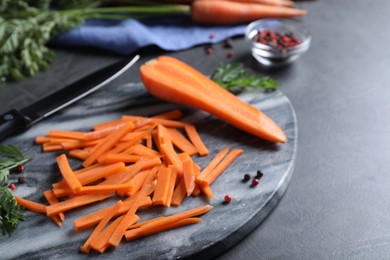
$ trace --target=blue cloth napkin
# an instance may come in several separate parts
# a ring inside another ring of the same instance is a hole
[[[67,46],[91,46],[100,48],[122,54],[129,54],[143,47],[155,45],[165,50],[174,51],[186,49],[196,45],[210,43],[216,43],[232,37],[244,34],[246,25],[226,26],[205,26],[194,24],[188,17],[176,17],[174,18],[160,18],[139,20],[129,19],[117,21],[109,20],[88,20],[82,26],[62,34],[51,41],[55,44]]]

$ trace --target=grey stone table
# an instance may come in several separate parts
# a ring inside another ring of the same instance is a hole
[[[178,57],[208,75],[220,62],[243,62],[257,72],[269,74],[280,81],[282,93],[288,97],[296,112],[298,129],[298,151],[291,181],[283,197],[268,217],[242,241],[217,258],[220,259],[388,259],[390,255],[390,175],[389,152],[390,134],[390,87],[390,77],[387,72],[390,65],[390,52],[387,47],[390,43],[388,11],[390,7],[390,2],[385,0],[369,1],[328,0],[298,2],[298,5],[308,9],[310,14],[306,19],[313,36],[311,49],[305,55],[291,66],[274,71],[268,71],[258,66],[250,56],[245,40],[241,38],[234,39],[234,56],[228,59],[223,44],[217,44],[213,55],[206,55],[203,45],[181,52],[167,53],[151,48],[143,50],[140,64],[162,53]],[[0,90],[0,113],[12,107],[21,108],[42,96],[96,69],[120,59],[115,55],[94,50],[57,49],[58,57],[54,66],[37,77],[21,83],[8,84]],[[140,81],[136,68],[112,83],[116,85]]]

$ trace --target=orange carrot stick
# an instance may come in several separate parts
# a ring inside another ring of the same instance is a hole
[[[166,205],[167,198],[169,191],[169,185],[171,182],[171,178],[173,178],[172,172],[171,168],[164,167],[160,167],[159,171],[157,175],[157,182],[152,200],[153,201],[153,205],[163,205],[167,207],[169,205]]]
[[[57,163],[61,173],[70,190],[74,193],[81,191],[82,187],[81,183],[73,172],[70,166],[66,156],[65,154],[61,154],[61,155],[57,157]]]
[[[75,158],[79,159],[84,160],[89,157],[90,153],[86,150],[80,149],[73,149],[68,152],[68,155],[74,158]]]
[[[74,220],[74,226],[76,231],[79,231],[90,227],[95,225],[101,221],[104,216],[107,212],[109,208],[114,207],[112,206],[110,207],[101,209],[97,211],[84,216]],[[127,198],[123,203],[123,205],[114,216],[115,217],[123,214],[127,212],[131,206],[134,200],[134,198]],[[141,198],[138,202],[138,208],[142,208],[147,207],[152,205],[152,202],[149,196]]]
[[[95,250],[99,252],[99,253],[103,253],[109,246],[108,241],[110,237],[114,231],[118,226],[122,220],[124,216],[121,216],[116,219],[110,224],[99,234],[90,242],[90,248]]]
[[[15,198],[18,204],[23,207],[32,211],[40,213],[46,213],[47,210],[45,205],[32,201],[25,199],[22,198],[18,196],[15,196]]]
[[[187,160],[183,161],[183,177],[186,189],[187,196],[190,196],[192,193],[195,187],[195,177],[192,160]]]
[[[49,204],[53,204],[58,203],[58,201],[57,199],[52,191],[53,190],[47,190],[43,192],[44,196],[49,203]],[[51,217],[56,224],[60,227],[62,226],[62,221],[64,221],[65,217],[64,213],[61,212],[61,213],[51,216]]]
[[[50,152],[63,150],[63,149],[62,145],[58,144],[51,144],[50,142],[48,143],[43,143],[42,148],[43,152]]]
[[[131,204],[128,211],[127,212],[124,216],[124,217],[119,224],[112,234],[108,242],[111,246],[117,247],[122,239],[128,227],[133,224],[138,220],[133,217],[137,216],[135,214],[138,208],[140,198],[141,198],[145,197],[149,189],[149,185],[144,185],[140,191],[134,196],[134,200]]]
[[[230,165],[235,159],[243,153],[243,150],[239,149],[234,149],[207,175],[205,176],[201,175],[196,178],[197,184],[198,182],[201,186],[206,184],[209,185]]]
[[[283,6],[272,6],[264,4],[236,2],[227,0],[197,0],[192,5],[191,13],[192,21],[203,24],[214,25],[224,25],[246,23],[265,18],[292,18],[307,15],[307,11]]]
[[[58,203],[47,206],[46,207],[46,214],[49,216],[63,212],[83,206],[100,201],[112,196],[114,194],[89,194],[85,195],[79,195],[63,201],[58,202]]]
[[[180,205],[185,197],[187,193],[187,190],[185,184],[184,178],[181,178],[180,182],[176,185],[174,192],[172,196],[171,205],[176,207]]]
[[[80,249],[81,251],[85,253],[89,253],[90,251],[90,244],[93,239],[98,236],[98,235],[119,210],[122,205],[123,205],[122,201],[118,201],[113,207],[108,209],[106,212],[105,216],[103,218],[96,227],[90,235],[86,241]]]
[[[209,152],[206,146],[200,137],[194,125],[187,125],[185,128],[185,130],[189,138],[193,144],[197,149],[200,156],[205,156],[209,154]]]
[[[70,131],[56,130],[50,130],[48,133],[48,137],[66,138],[70,139],[83,140],[84,138],[85,132]]]
[[[123,192],[131,192],[133,188],[133,184],[131,183],[124,183],[122,184],[100,185],[87,186],[83,186],[81,191],[77,194],[100,194],[104,193]]]
[[[151,221],[148,223],[139,227],[137,232],[133,230],[129,230],[127,234],[131,233],[136,232],[138,236],[142,236],[157,232],[162,229],[163,229],[163,227],[192,217],[201,215],[206,213],[212,209],[213,207],[209,205],[204,205],[206,206],[203,206],[184,211],[179,213],[162,218],[158,218],[154,220],[156,221]]]
[[[98,162],[101,164],[111,164],[121,162],[128,163],[132,163],[136,162],[141,159],[142,159],[142,156],[136,155],[131,155],[122,153],[116,154],[110,153],[106,153],[99,157],[98,158]]]
[[[207,165],[201,172],[197,178],[201,179],[204,178],[219,164],[229,151],[230,149],[229,147],[225,147],[225,148],[218,152],[215,156]]]
[[[172,120],[176,120],[182,117],[183,115],[182,111],[178,109],[175,109],[164,113],[153,116],[150,118]]]
[[[129,123],[127,124],[122,126],[118,129],[113,132],[109,135],[93,150],[92,150],[90,155],[83,163],[84,167],[92,165],[96,161],[99,156],[106,152],[114,146],[126,133],[134,127],[133,123]]]
[[[188,218],[179,221],[160,226],[152,230],[147,230],[140,228],[132,229],[125,232],[125,235],[126,241],[129,241],[153,234],[159,233],[160,232],[169,230],[181,227],[201,222],[201,218]]]
[[[180,133],[181,132],[174,128],[169,128],[167,129],[172,141],[173,145],[175,146],[183,152],[185,152],[192,156],[193,155],[197,154],[198,152],[197,148]]]

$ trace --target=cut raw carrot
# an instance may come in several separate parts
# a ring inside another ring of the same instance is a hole
[[[160,232],[169,230],[189,225],[201,222],[201,218],[188,218],[186,219],[185,219],[158,227],[150,231],[144,228],[139,228],[133,229],[126,231],[125,235],[126,241],[129,241],[137,239],[146,236]]]
[[[24,199],[18,196],[15,196],[15,198],[18,204],[23,207],[32,211],[40,213],[44,213],[46,214],[47,209],[45,205],[35,202],[30,200]]]
[[[102,185],[84,186],[83,185],[82,190],[77,194],[100,194],[104,193],[123,192],[131,192],[131,191],[133,188],[133,184],[131,183],[125,183],[121,184]]]
[[[183,152],[185,152],[192,156],[198,153],[198,149],[180,133],[181,132],[174,128],[169,128],[167,129],[172,141],[173,145],[175,146]]]
[[[209,154],[209,152],[206,146],[199,135],[196,129],[193,125],[187,125],[185,128],[185,130],[189,138],[193,144],[197,149],[200,156],[205,156]]]
[[[99,234],[90,242],[90,247],[95,250],[101,253],[102,253],[110,246],[108,243],[109,238],[118,226],[122,220],[124,216],[121,216],[116,219],[110,224]]]
[[[137,155],[133,155],[121,153],[120,154],[106,153],[99,157],[98,158],[98,162],[101,164],[111,164],[120,162],[129,163],[134,163],[143,158],[142,156]]]
[[[70,190],[74,193],[81,191],[82,187],[81,183],[73,172],[70,166],[66,156],[65,154],[61,154],[61,155],[57,157],[57,163],[61,173]]]
[[[201,172],[197,177],[197,178],[201,179],[208,175],[222,160],[228,153],[230,149],[229,147],[225,147],[225,148],[219,151],[215,156],[207,165]]]
[[[176,207],[180,205],[185,197],[187,193],[186,187],[185,185],[184,178],[181,178],[180,182],[176,185],[172,198],[171,203],[171,205]]]
[[[118,201],[115,205],[107,210],[105,215],[90,235],[86,241],[80,249],[81,251],[85,253],[89,253],[90,251],[90,244],[93,239],[98,236],[98,235],[119,210],[121,206],[122,208],[123,203],[122,201]]]
[[[90,156],[90,154],[87,150],[81,149],[72,149],[74,150],[70,150],[68,154],[71,157],[76,158],[82,160],[84,160]]]
[[[58,202],[58,203],[47,206],[46,207],[46,214],[49,216],[63,212],[83,206],[100,201],[112,196],[114,194],[88,194],[86,195],[81,195],[75,196],[66,200]]]
[[[147,90],[153,95],[164,100],[201,109],[217,117],[246,132],[273,142],[286,142],[287,138],[281,128],[272,120],[258,109],[241,100],[236,96],[220,86],[209,78],[199,72],[185,63],[171,57],[165,56],[161,56],[157,59],[149,62],[141,66],[141,78]],[[207,3],[209,1],[199,1]]]
[[[50,142],[48,143],[43,143],[42,148],[43,152],[50,152],[63,150],[63,148],[61,144],[51,144]]]
[[[142,189],[134,196],[134,200],[131,204],[128,211],[127,212],[124,216],[124,217],[119,224],[112,234],[108,242],[111,246],[117,247],[122,239],[128,227],[133,224],[138,220],[133,217],[137,216],[135,214],[138,208],[139,203],[139,199],[145,197],[149,189],[149,185],[146,185],[142,187]]]
[[[175,185],[177,181],[177,170],[176,166],[172,165],[167,166],[171,169],[170,183],[169,181],[168,186],[167,188],[168,190],[167,196],[166,198],[167,198],[164,204],[166,207],[170,207],[172,199],[173,193],[174,193]]]
[[[113,132],[109,135],[98,145],[96,147],[93,151],[92,149],[90,156],[83,162],[83,167],[89,166],[96,162],[97,158],[101,155],[106,152],[114,146],[126,133],[134,127],[134,125],[133,124],[129,122],[128,124],[122,126]]]
[[[50,138],[47,136],[37,136],[35,139],[35,143],[38,144],[48,143],[50,142]]]
[[[48,137],[66,138],[70,139],[83,140],[84,138],[85,132],[70,131],[54,130],[50,130],[48,133]]]
[[[170,186],[169,186],[171,182],[171,178],[173,178],[172,169],[163,166],[162,168],[161,166],[157,175],[157,182],[156,186],[152,200],[153,201],[153,205],[161,205],[168,206],[166,204]]]
[[[201,186],[206,184],[209,185],[230,165],[235,159],[243,153],[243,150],[239,149],[234,149],[207,175],[206,176],[202,176],[202,175],[197,177],[196,180]]]
[[[104,216],[109,208],[114,207],[112,206],[110,207],[101,209],[97,211],[82,217],[75,220],[74,221],[74,226],[76,231],[78,231],[91,227],[95,225],[101,221]],[[128,211],[134,200],[134,198],[129,198],[123,202],[123,207],[121,207],[119,211],[114,215],[115,217],[125,213]],[[140,199],[139,199],[138,203],[138,208],[142,208],[147,207],[152,205],[152,202],[149,196],[148,196]]]
[[[178,109],[175,109],[164,113],[153,116],[150,118],[154,118],[170,120],[176,120],[182,117],[183,115],[182,111]]]
[[[56,197],[52,191],[51,190],[47,190],[43,192],[44,196],[48,202],[49,204],[53,204],[58,203],[58,201]],[[61,213],[51,216],[51,217],[56,224],[60,227],[62,226],[62,222],[64,221],[65,217],[64,213],[61,212]]]
[[[136,232],[138,236],[142,236],[154,233],[159,231],[165,228],[162,228],[173,223],[176,223],[185,219],[186,219],[204,214],[211,210],[213,207],[209,205],[204,205],[206,206],[203,206],[188,210],[172,215],[166,217],[160,218],[155,219],[155,221],[150,221],[149,223],[140,226],[138,232],[134,231],[134,229],[130,230],[126,232],[130,238],[129,233],[132,232],[130,233]]]
[[[85,171],[78,174],[76,174],[76,176],[79,180],[82,185],[84,185],[89,184],[102,178],[104,178],[112,175],[116,173],[125,171],[126,169],[125,164],[122,162],[118,162],[113,164],[105,166],[101,166],[93,168],[88,171]]]
[[[190,196],[192,193],[195,187],[195,177],[192,160],[187,160],[183,161],[183,177],[186,189],[187,196]]]
[[[118,120],[114,120],[101,123],[96,124],[93,126],[93,130],[96,131],[100,131],[108,128],[117,127],[121,125],[125,124],[127,123],[120,119]]]

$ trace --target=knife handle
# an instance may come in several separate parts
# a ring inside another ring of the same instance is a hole
[[[0,116],[0,140],[2,140],[6,137],[20,132],[25,129],[28,128],[31,122],[29,118],[22,114],[18,111],[14,109],[5,113]]]

